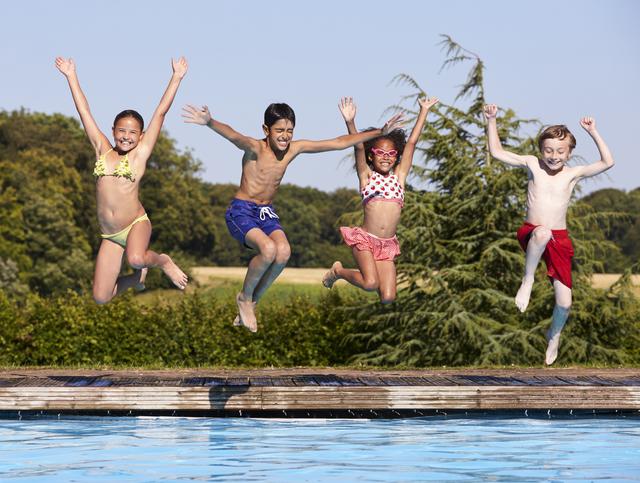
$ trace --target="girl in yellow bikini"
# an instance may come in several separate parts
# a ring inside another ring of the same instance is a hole
[[[168,255],[156,253],[148,249],[152,227],[138,196],[140,180],[144,174],[146,164],[158,137],[165,117],[173,101],[180,83],[187,72],[187,61],[182,57],[176,61],[172,60],[173,74],[147,129],[143,134],[144,123],[142,117],[134,110],[125,110],[116,116],[113,127],[114,147],[98,127],[90,111],[88,102],[79,84],[74,60],[57,57],[56,66],[67,79],[75,105],[85,130],[95,150],[97,159],[94,170],[96,182],[98,220],[102,231],[102,240],[97,256],[93,287],[93,299],[100,304],[109,302],[114,296],[131,287],[144,288],[144,281],[148,267],[160,267],[163,271],[179,289],[185,289],[187,282],[187,277]],[[136,271],[131,275],[119,276],[124,253],[130,266]]]

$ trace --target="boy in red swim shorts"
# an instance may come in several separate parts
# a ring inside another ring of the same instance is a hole
[[[484,106],[490,154],[496,159],[509,165],[528,169],[527,212],[526,220],[517,233],[518,242],[526,253],[524,278],[515,298],[515,302],[521,312],[525,311],[529,302],[536,268],[541,258],[545,260],[548,275],[554,288],[555,304],[550,328],[547,333],[548,345],[544,362],[550,366],[557,357],[560,335],[569,314],[572,298],[571,261],[574,253],[566,226],[566,214],[573,189],[579,180],[602,173],[614,165],[614,160],[606,144],[596,129],[596,122],[591,116],[580,119],[580,124],[594,140],[601,157],[599,161],[590,164],[571,167],[566,165],[576,144],[575,138],[565,125],[556,125],[546,128],[537,139],[541,157],[529,155],[520,155],[507,151],[502,147],[497,130],[497,105],[491,104]]]

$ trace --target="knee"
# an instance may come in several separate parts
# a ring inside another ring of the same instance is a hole
[[[146,267],[144,258],[145,260],[144,254],[135,252],[137,253],[127,253],[127,261],[130,266],[135,269],[140,269]]]
[[[544,227],[537,227],[532,234],[532,238],[538,243],[544,244],[548,243],[552,236],[552,231]]]
[[[377,279],[373,278],[368,278],[370,279],[364,279],[363,283],[362,288],[367,291],[377,291],[379,287],[379,283]]]
[[[113,297],[113,293],[106,293],[106,292],[94,289],[93,292],[93,299],[95,303],[99,305],[103,305],[109,302],[110,302]]]
[[[261,244],[259,248],[260,254],[264,261],[268,263],[273,263],[276,258],[277,252],[277,247],[275,243],[269,240]]]
[[[556,302],[556,308],[561,311],[568,313],[570,310],[572,305],[572,301],[570,300],[562,300],[564,301],[560,301]]]
[[[289,243],[279,243],[276,247],[275,263],[279,264],[283,264],[283,265],[287,263],[291,255],[291,249]]]
[[[380,296],[380,300],[382,304],[387,305],[385,304],[390,304],[395,301],[396,296],[395,292],[388,291],[390,292],[381,292]]]

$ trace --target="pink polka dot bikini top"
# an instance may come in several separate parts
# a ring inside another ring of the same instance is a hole
[[[400,184],[398,178],[395,174],[391,173],[385,176],[375,171],[373,171],[366,186],[361,191],[361,195],[363,204],[373,201],[387,201],[399,203],[402,207],[404,203],[404,189]]]

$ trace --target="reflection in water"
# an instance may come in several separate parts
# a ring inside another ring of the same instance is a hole
[[[640,475],[640,418],[556,419],[453,419],[337,420],[161,418],[68,418],[59,419],[0,420],[0,480],[34,481],[39,480],[74,481],[89,479],[100,481],[215,480],[234,481],[451,481],[486,479],[504,481],[635,479]]]

